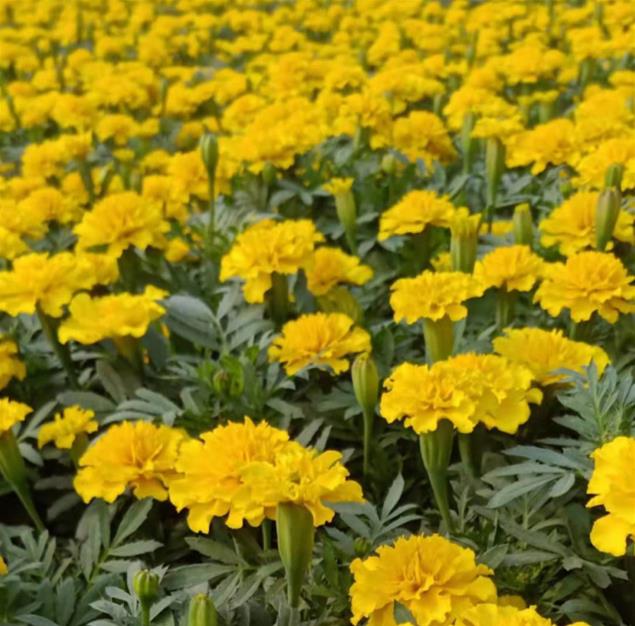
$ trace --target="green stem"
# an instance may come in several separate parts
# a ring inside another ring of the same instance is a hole
[[[209,217],[206,236],[208,252],[211,254],[213,248],[215,235],[216,225],[215,181],[214,177],[208,176],[209,202]]]
[[[454,324],[448,316],[445,316],[438,320],[424,319],[423,326],[423,331],[426,350],[426,359],[429,364],[446,359],[453,353],[454,339]]]
[[[363,411],[363,474],[365,478],[369,473],[370,457],[370,451],[373,433],[374,411]]]
[[[470,477],[476,477],[479,473],[476,462],[473,447],[473,442],[471,434],[459,433],[458,436],[458,444],[461,460]]]
[[[34,524],[38,532],[44,532],[45,527],[36,509],[30,494],[23,489],[13,486],[14,490],[18,497],[22,505]]]
[[[448,478],[448,469],[452,448],[454,432],[452,423],[447,420],[440,420],[436,430],[428,433],[421,434],[419,439],[421,456],[430,481],[437,507],[448,532],[453,532],[454,526],[449,507]]]
[[[277,328],[280,328],[287,320],[289,305],[288,284],[286,275],[277,273],[272,273],[272,285],[268,293],[269,303],[269,313]]]
[[[264,551],[271,550],[271,520],[265,519],[262,523],[261,527],[262,537],[262,547]]]
[[[60,343],[57,334],[57,322],[42,311],[38,304],[37,309],[37,314],[43,331],[50,345],[63,368],[67,376],[72,387],[76,389],[80,387],[75,373],[69,350],[66,346]]]
[[[141,608],[141,620],[140,622],[141,626],[150,626],[151,622],[150,617],[150,607],[148,604],[142,603]]]
[[[498,330],[501,331],[513,322],[515,315],[515,308],[517,297],[517,291],[507,291],[504,287],[497,291],[496,310],[496,322]]]

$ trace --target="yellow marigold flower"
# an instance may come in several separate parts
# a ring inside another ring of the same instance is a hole
[[[29,248],[19,235],[8,229],[0,226],[0,258],[11,260],[29,252]]]
[[[169,224],[164,220],[160,204],[150,202],[135,192],[125,191],[117,193],[113,193],[97,203],[90,212],[86,213],[74,230],[78,237],[78,249],[83,250],[99,246],[107,246],[108,254],[118,257],[131,245],[144,250],[151,246],[161,248],[165,245],[164,233],[169,229]]]
[[[355,327],[352,319],[343,313],[315,313],[302,315],[297,319],[286,323],[282,329],[282,334],[275,339],[269,349],[268,354],[270,362],[283,362],[287,374],[291,376],[308,367],[331,368],[336,375],[349,369],[347,356],[361,352],[367,352],[371,350],[370,336],[365,330]]]
[[[170,483],[170,501],[180,510],[188,508],[188,525],[193,531],[208,533],[212,518],[228,515],[226,524],[231,528],[240,528],[245,521],[257,527],[265,517],[275,518],[275,504],[267,509],[259,493],[252,494],[243,477],[244,468],[251,463],[273,463],[290,441],[287,432],[273,427],[263,421],[256,425],[246,416],[243,423],[233,422],[202,434],[199,439],[190,439],[182,444],[176,466],[181,475]]]
[[[625,555],[628,540],[635,541],[635,517],[633,512],[635,503],[635,485],[631,479],[633,471],[633,460],[635,456],[635,438],[620,436],[596,450],[592,456],[596,464],[586,492],[593,496],[587,505],[588,507],[603,506],[608,514],[595,521],[590,536],[591,542],[599,550],[617,556]]]
[[[0,555],[0,576],[4,576],[8,574],[9,570],[7,565],[4,559]]]
[[[405,319],[407,323],[412,324],[423,318],[437,320],[447,316],[454,322],[467,317],[467,309],[463,303],[468,299],[482,295],[484,288],[479,281],[472,276],[461,272],[434,272],[427,270],[413,278],[405,278],[397,280],[391,287],[390,303],[394,313],[394,319],[398,322]]]
[[[273,273],[290,275],[296,273],[312,256],[315,244],[325,239],[310,220],[288,220],[277,222],[267,219],[249,227],[237,237],[231,249],[222,259],[220,277],[222,282],[238,276],[246,281],[243,290],[245,300],[250,303],[260,303],[264,301],[265,294],[271,287]]]
[[[464,548],[439,535],[399,538],[393,546],[383,546],[378,549],[376,556],[354,560],[349,567],[355,579],[349,593],[351,598],[353,617],[351,621],[354,626],[367,617],[369,626],[397,626],[394,616],[395,603],[401,604],[412,614],[418,626],[452,626],[454,620],[473,607],[485,602],[496,602],[496,588],[490,577],[493,573],[487,566],[477,564],[474,552],[468,548]]]
[[[390,423],[405,418],[405,425],[420,434],[434,431],[442,419],[450,420],[459,432],[470,433],[480,421],[488,428],[494,428],[513,434],[530,416],[529,403],[541,402],[542,393],[532,386],[534,380],[530,371],[524,366],[495,355],[479,355],[470,353],[456,356],[429,366],[405,363],[397,367],[384,383],[385,391],[382,396],[380,406],[382,416]]]
[[[456,209],[447,196],[440,196],[429,190],[416,190],[408,193],[396,204],[381,214],[380,221],[378,239],[382,241],[396,235],[419,233],[423,231],[428,225],[445,227],[449,228],[456,211]]]
[[[41,448],[48,443],[53,442],[58,449],[71,449],[77,436],[83,433],[89,434],[98,431],[98,422],[94,419],[96,414],[91,410],[85,410],[78,406],[71,406],[64,409],[63,413],[57,413],[52,421],[41,426],[38,432],[38,447]]]
[[[446,419],[452,422],[459,432],[471,432],[475,426],[471,418],[475,407],[470,397],[447,375],[448,371],[434,366],[403,363],[394,370],[384,383],[385,391],[381,397],[380,410],[382,416],[390,423],[405,418],[404,423],[419,434],[435,431],[439,421]]]
[[[317,296],[324,295],[337,285],[343,283],[349,283],[361,285],[369,281],[373,275],[373,271],[369,266],[361,264],[359,258],[345,253],[340,248],[323,247],[317,249],[305,268],[309,292]]]
[[[32,409],[28,405],[5,398],[0,398],[0,435],[5,432],[10,430],[14,425],[23,421],[28,414],[32,412]]]
[[[441,369],[447,370],[446,375],[454,378],[458,386],[466,391],[474,403],[474,412],[471,418],[475,423],[482,422],[489,430],[494,428],[509,434],[514,434],[530,417],[530,404],[539,404],[542,400],[542,392],[534,386],[535,381],[532,372],[523,365],[512,362],[501,356],[486,354],[465,353],[435,364]]]
[[[352,187],[354,180],[353,178],[334,178],[329,181],[323,185],[323,189],[334,196],[340,195],[345,193],[349,191]]]
[[[165,297],[168,293],[153,286],[147,286],[143,294],[138,295],[125,293],[93,298],[85,292],[74,297],[69,307],[70,317],[61,323],[58,333],[60,342],[64,343],[73,340],[83,344],[92,344],[107,338],[125,337],[129,336],[139,338],[146,334],[149,324],[164,315],[165,309],[156,301]]]
[[[554,622],[547,618],[542,617],[537,611],[535,607],[521,608],[490,603],[484,603],[473,607],[461,614],[460,618],[455,621],[452,626],[556,626]],[[589,626],[581,622],[576,622],[573,626]]]
[[[315,527],[320,526],[332,520],[335,512],[323,502],[364,502],[361,487],[357,482],[348,479],[349,473],[341,461],[342,457],[341,452],[331,451],[320,452],[305,448],[297,442],[291,442],[279,452],[273,463],[252,463],[243,471],[243,479],[249,486],[252,494],[256,494],[262,499],[269,510],[282,503],[291,503],[305,507],[311,512]]]
[[[574,194],[557,207],[540,223],[541,241],[542,245],[547,246],[557,245],[560,252],[565,256],[569,256],[587,248],[596,248],[596,210],[599,196],[599,192],[586,191]],[[627,211],[621,210],[613,234],[614,239],[629,243],[635,243],[635,235],[633,228],[635,217]]]
[[[422,160],[429,169],[434,161],[446,163],[452,160],[456,155],[452,142],[441,119],[431,112],[423,111],[414,111],[405,117],[398,118],[395,122],[392,131],[391,146],[401,152],[411,161]]]
[[[84,258],[68,252],[63,252],[52,256],[42,253],[29,254],[16,259],[11,270],[0,272],[0,310],[14,316],[23,313],[34,314],[38,305],[46,314],[54,317],[62,316],[62,307],[70,301],[76,291],[92,287],[97,281],[95,273],[89,263]]]
[[[606,171],[611,165],[619,164],[624,166],[624,171],[621,186],[623,190],[629,190],[635,188],[635,137],[631,136],[613,138],[592,146],[592,150],[577,163],[576,168],[579,174],[579,184],[598,190],[603,188]]]
[[[436,272],[452,272],[452,260],[450,252],[441,252],[431,260],[431,264]]]
[[[0,390],[7,386],[11,379],[16,378],[23,381],[26,375],[26,368],[24,364],[18,357],[18,347],[14,340],[0,334]]]
[[[528,245],[513,245],[496,248],[477,262],[474,271],[474,276],[487,288],[493,287],[510,291],[530,291],[541,275],[544,263],[542,259],[532,251]]]
[[[88,448],[79,461],[80,468],[74,482],[75,489],[86,504],[93,498],[100,498],[111,503],[129,487],[133,490],[134,495],[140,499],[150,497],[160,500],[166,500],[170,481],[177,476],[175,466],[180,445],[187,439],[183,431],[163,425],[157,426],[145,421],[125,422],[112,426]]]
[[[565,369],[580,372],[594,361],[600,375],[611,361],[608,356],[602,348],[582,342],[571,340],[564,336],[562,330],[553,330],[549,331],[538,328],[525,328],[513,329],[509,328],[504,331],[504,336],[498,337],[493,340],[493,345],[496,352],[512,361],[523,365],[531,371],[539,384],[548,385],[558,383],[566,376],[555,371],[561,369]]]
[[[534,300],[551,315],[555,317],[565,308],[570,309],[571,317],[575,322],[589,320],[595,311],[610,323],[616,323],[620,313],[635,313],[635,287],[631,284],[635,278],[630,276],[621,261],[612,254],[593,251],[586,251],[570,256],[565,263],[550,264],[546,268],[545,278],[535,294]]]
[[[535,175],[539,174],[546,169],[547,165],[557,165],[568,162],[574,150],[574,126],[571,121],[563,118],[550,121],[513,136],[507,142],[507,166],[512,167],[524,166],[532,164],[531,173]]]

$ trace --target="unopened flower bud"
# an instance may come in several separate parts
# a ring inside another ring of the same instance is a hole
[[[202,159],[207,171],[208,176],[211,180],[215,179],[216,170],[219,158],[219,149],[217,136],[212,133],[205,133],[201,138],[199,143]]]
[[[277,509],[277,517],[276,521],[277,527],[278,549],[286,574],[288,589],[288,601],[291,608],[298,608],[301,591],[306,573],[310,565],[313,551],[315,531],[312,514],[303,506],[291,503],[279,503]]]
[[[534,237],[532,217],[530,205],[527,203],[523,203],[516,206],[513,215],[513,232],[515,244],[532,246]]]
[[[603,251],[611,239],[618,219],[621,207],[621,194],[618,188],[613,187],[602,190],[599,196],[596,209],[596,246],[598,250]]]
[[[478,235],[481,219],[481,215],[477,214],[471,215],[463,209],[457,213],[451,224],[451,233],[450,254],[453,270],[467,273],[471,273],[474,267],[476,259]]]
[[[613,164],[607,168],[605,175],[605,189],[614,188],[621,189],[621,185],[624,171],[624,166],[621,164]]]
[[[189,608],[187,626],[217,626],[217,612],[213,602],[209,596],[205,594],[197,594],[191,598]]]
[[[133,581],[133,589],[143,607],[149,607],[159,598],[159,576],[155,573],[146,569],[138,571],[135,575]]]
[[[353,387],[356,399],[365,414],[373,414],[377,402],[379,390],[379,376],[375,362],[371,355],[367,353],[362,353],[354,360],[351,371]]]
[[[469,174],[472,170],[477,143],[476,139],[471,136],[475,125],[476,119],[474,112],[468,112],[464,117],[460,137],[460,142],[463,159],[463,169],[464,173]]]

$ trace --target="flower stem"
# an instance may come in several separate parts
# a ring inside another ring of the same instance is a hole
[[[150,606],[142,603],[141,610],[141,618],[140,622],[141,626],[150,626],[151,622],[150,617]]]
[[[428,433],[421,434],[419,439],[421,456],[430,481],[437,507],[448,532],[453,532],[454,525],[451,517],[449,505],[448,482],[447,472],[451,455],[454,432],[452,423],[447,420],[440,420],[436,430]]]
[[[287,320],[289,305],[288,284],[286,275],[277,273],[272,273],[272,286],[268,293],[269,303],[269,313],[277,328],[281,327]]]
[[[423,326],[423,331],[426,348],[426,359],[429,364],[446,359],[453,353],[454,339],[454,325],[452,321],[448,316],[445,316],[438,320],[424,319]]]
[[[50,345],[63,368],[67,376],[72,387],[76,389],[79,388],[78,382],[74,369],[69,350],[65,345],[61,344],[57,336],[57,322],[42,311],[42,309],[37,305],[37,314],[43,331]]]
[[[498,330],[501,331],[512,323],[515,315],[515,308],[517,297],[517,291],[508,291],[502,287],[496,294],[496,322]]]
[[[364,477],[368,476],[370,461],[370,451],[373,433],[374,412],[363,410],[363,473]]]

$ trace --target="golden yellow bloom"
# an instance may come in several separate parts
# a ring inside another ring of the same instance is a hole
[[[91,211],[86,213],[74,230],[78,237],[78,249],[82,250],[100,246],[106,246],[109,254],[118,258],[129,245],[144,249],[151,246],[161,248],[165,245],[164,233],[169,229],[169,225],[163,218],[163,213],[160,204],[154,203],[131,191],[110,194],[95,205]]]
[[[556,263],[547,266],[544,280],[536,292],[534,300],[551,315],[555,317],[565,308],[570,310],[571,318],[577,322],[587,320],[596,312],[610,323],[615,323],[621,313],[635,313],[635,287],[631,284],[634,278],[628,274],[626,269],[619,259],[610,253],[587,251],[570,256],[565,263]]]
[[[418,365],[403,363],[396,368],[384,382],[385,390],[381,397],[380,410],[382,416],[390,423],[405,418],[404,423],[419,434],[435,431],[442,418],[451,421],[460,432],[471,432],[475,426],[471,418],[475,409],[474,404],[469,396],[448,375],[448,370],[436,366]]]
[[[130,422],[126,421],[112,426],[89,447],[79,461],[80,468],[74,482],[75,490],[87,504],[92,498],[100,498],[111,503],[128,488],[132,489],[135,496],[140,499],[151,497],[161,501],[166,499],[170,482],[177,476],[175,466],[180,445],[187,439],[183,431],[163,425],[157,426],[145,421]]]
[[[324,190],[331,194],[335,196],[343,194],[349,191],[352,187],[354,180],[353,178],[333,178],[322,186]]]
[[[427,225],[449,227],[456,212],[456,209],[447,196],[439,196],[435,192],[427,190],[416,190],[408,193],[396,204],[381,214],[378,239],[382,241],[396,235],[419,233],[423,231]]]
[[[527,291],[531,290],[541,275],[544,263],[540,257],[533,252],[528,245],[513,245],[496,248],[477,262],[474,269],[474,276],[487,288],[494,287],[508,291]]]
[[[0,334],[0,389],[5,388],[11,379],[16,378],[23,381],[26,375],[26,368],[24,364],[18,357],[18,346],[13,340]]]
[[[78,406],[71,406],[64,409],[63,413],[56,414],[53,421],[45,424],[41,426],[38,432],[38,447],[41,448],[48,443],[53,442],[58,449],[70,449],[78,435],[84,433],[89,434],[98,431],[98,422],[94,419],[95,415],[92,410],[85,410]]]
[[[507,166],[512,167],[523,166],[533,164],[531,170],[532,174],[537,175],[546,169],[547,165],[558,165],[568,161],[574,149],[574,127],[572,122],[564,118],[550,121],[518,134],[509,139],[507,143]]]
[[[28,414],[32,412],[32,409],[28,405],[5,398],[0,398],[0,435],[9,430],[16,424],[23,421]]]
[[[464,613],[454,622],[452,626],[556,626],[554,622],[547,618],[542,617],[534,607],[524,608],[519,608],[512,606],[489,603],[484,603],[469,609]],[[569,626],[589,626],[584,623],[577,622]]]
[[[324,295],[337,285],[343,283],[350,283],[358,285],[366,284],[372,277],[373,271],[369,266],[361,264],[359,257],[344,253],[340,248],[323,247],[316,250],[314,254],[305,267],[305,271],[309,291],[317,296]]]
[[[129,336],[139,338],[145,334],[150,323],[159,319],[166,311],[157,301],[165,297],[168,293],[153,286],[147,286],[143,294],[138,295],[125,293],[93,298],[84,292],[74,297],[69,306],[70,317],[63,321],[59,328],[58,334],[61,344],[73,340],[83,344],[93,344],[106,338],[125,337]]]
[[[303,315],[297,319],[286,323],[282,329],[282,334],[275,339],[269,349],[268,354],[270,362],[283,362],[287,374],[291,376],[308,367],[331,368],[336,375],[349,369],[347,356],[361,352],[367,352],[371,350],[370,336],[365,330],[355,327],[352,319],[341,313],[315,313]]]
[[[600,193],[587,191],[574,194],[557,207],[540,223],[541,241],[542,245],[547,246],[557,245],[560,252],[565,256],[569,256],[587,248],[596,248],[596,209]],[[621,210],[613,234],[614,239],[629,243],[635,243],[635,235],[633,228],[635,217],[627,211]]]
[[[496,601],[496,587],[489,577],[494,573],[487,566],[477,564],[474,552],[470,549],[462,547],[439,535],[399,538],[393,546],[382,546],[377,551],[377,556],[354,560],[350,567],[355,580],[349,592],[351,599],[354,625],[367,617],[369,626],[397,626],[394,616],[395,603],[401,604],[412,614],[418,626],[450,626],[468,610],[482,603]]]
[[[579,174],[579,184],[594,189],[602,189],[607,168],[616,164],[624,165],[624,172],[621,186],[623,190],[635,188],[635,137],[626,135],[627,136],[609,139],[597,145],[593,145],[593,149],[577,163],[576,168]]]
[[[611,361],[605,351],[600,347],[566,338],[561,330],[553,330],[549,331],[538,328],[525,328],[513,329],[509,328],[504,331],[504,336],[498,337],[493,340],[493,345],[496,352],[513,362],[521,364],[528,368],[533,374],[538,383],[542,385],[554,384],[562,380],[566,375],[555,371],[561,369],[565,369],[580,372],[594,361],[600,375]]]
[[[453,322],[467,317],[467,309],[464,305],[465,300],[482,295],[484,288],[479,281],[472,276],[461,272],[434,272],[426,270],[414,278],[405,278],[397,280],[391,287],[390,303],[394,313],[394,319],[398,322],[405,319],[407,323],[411,324],[421,319],[439,320],[447,315]]]
[[[188,508],[188,525],[195,532],[208,532],[211,521],[214,517],[228,516],[226,522],[230,528],[240,528],[245,521],[257,527],[265,517],[275,518],[275,503],[267,509],[259,493],[252,494],[243,477],[244,468],[251,463],[273,463],[289,442],[287,433],[262,422],[256,425],[246,416],[243,423],[230,423],[203,434],[200,439],[192,439],[182,444],[176,467],[181,476],[170,482],[170,501],[180,510]]]
[[[341,461],[342,457],[341,452],[331,451],[320,452],[305,448],[297,442],[291,442],[279,452],[273,463],[257,462],[249,465],[242,474],[243,479],[253,493],[263,500],[265,507],[269,510],[282,503],[293,503],[304,507],[311,512],[316,527],[331,521],[336,513],[324,502],[364,502],[361,487],[357,482],[348,479],[349,473]]]
[[[98,282],[93,267],[84,257],[76,256],[68,252],[63,252],[52,256],[42,253],[33,253],[15,259],[12,270],[0,272],[0,310],[14,316],[23,313],[34,314],[38,305],[43,312],[53,317],[62,316],[62,307],[69,302],[76,292],[91,287]]]
[[[8,567],[4,559],[0,555],[0,576],[4,576],[8,574]]]
[[[588,507],[603,506],[608,514],[595,521],[591,533],[591,542],[598,550],[617,556],[625,555],[628,540],[635,541],[635,484],[631,481],[635,456],[635,438],[620,436],[596,450],[592,455],[595,462],[595,467],[586,492],[593,496],[587,505]]]
[[[243,290],[246,301],[250,303],[263,303],[265,293],[270,289],[273,273],[293,275],[311,258],[316,243],[323,241],[324,237],[316,229],[311,220],[289,220],[278,222],[267,219],[249,227],[237,237],[231,249],[222,259],[220,276],[221,282],[237,277],[246,281]]]
[[[470,433],[480,421],[489,429],[495,428],[511,434],[515,433],[520,425],[527,421],[530,415],[529,403],[539,403],[542,398],[541,392],[533,386],[534,379],[529,369],[500,356],[466,353],[437,362],[430,366],[405,363],[396,368],[384,383],[385,391],[381,398],[380,408],[382,416],[390,423],[405,418],[405,424],[419,434],[435,431],[440,420],[449,420],[459,432]]]

